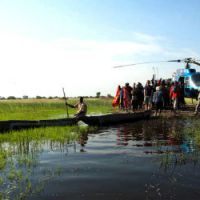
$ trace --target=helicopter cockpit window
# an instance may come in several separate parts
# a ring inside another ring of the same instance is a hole
[[[195,73],[197,71],[194,69],[189,69],[190,74],[191,73]]]
[[[196,74],[193,74],[191,77],[192,80],[196,86],[200,86],[200,73]]]

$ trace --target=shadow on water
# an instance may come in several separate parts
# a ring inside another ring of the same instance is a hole
[[[196,136],[200,129],[197,127],[196,135],[192,131],[198,122],[191,119],[157,119],[134,123],[102,128],[91,134],[81,133],[77,140],[68,140],[44,139],[34,140],[24,137],[16,142],[2,142],[0,145],[1,152],[4,149],[9,149],[8,153],[4,156],[6,160],[6,164],[0,170],[1,177],[0,182],[0,190],[1,194],[0,199],[23,199],[36,200],[41,199],[45,200],[58,199],[89,200],[87,199],[97,200],[128,199],[199,199],[200,172],[199,157],[199,150]]]

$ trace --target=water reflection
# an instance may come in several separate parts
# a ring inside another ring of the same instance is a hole
[[[86,152],[85,148],[84,148],[87,143],[88,139],[88,134],[86,133],[81,133],[79,138],[78,142],[80,145],[80,152]]]
[[[151,147],[149,148],[145,148],[144,153],[149,154],[157,153],[157,154],[173,152],[175,153],[182,152],[189,152],[194,151],[195,147],[194,148],[194,143],[190,137],[189,141],[188,138],[186,139],[182,131],[187,125],[184,121],[176,120],[153,120],[144,122],[139,122],[133,125],[126,125],[120,126],[116,128],[117,142],[116,140],[117,145],[122,145],[126,146],[130,144],[137,147]],[[157,148],[151,148],[155,146]]]
[[[196,167],[198,163],[199,157],[199,150],[192,136],[188,137],[188,135],[184,133],[188,128],[188,123],[183,120],[173,120],[175,119],[166,121],[165,120],[153,121],[153,120],[143,123],[137,123],[137,125],[129,126],[131,125],[126,125],[117,127],[117,135],[116,144],[125,146],[130,145],[142,149],[144,154],[151,155],[153,154],[158,155],[162,154],[159,160],[160,164],[160,168],[155,169],[151,177],[149,182],[145,184],[145,194],[146,199],[180,199],[176,196],[181,194],[175,190],[178,184],[185,184],[187,177],[185,177],[185,172],[181,169],[187,169],[191,174],[191,169],[188,170],[191,166]],[[185,199],[183,194],[181,199]]]
[[[143,121],[136,123],[103,128],[92,134],[82,133],[76,141],[40,139],[34,140],[29,137],[18,138],[18,142],[0,142],[0,149],[9,149],[9,154],[6,167],[0,171],[0,176],[3,177],[3,184],[0,178],[0,190],[1,196],[6,199],[26,199],[53,199],[53,194],[60,194],[61,199],[67,199],[71,193],[71,199],[81,199],[76,194],[90,195],[91,199],[97,194],[103,194],[104,199],[116,199],[118,193],[125,199],[134,199],[135,196],[141,199],[185,199],[181,192],[183,188],[197,192],[198,180],[200,180],[199,154],[199,150],[192,135],[185,134],[185,130],[190,126],[188,120],[174,119],[170,120],[155,120]],[[30,197],[34,193],[38,193],[45,190],[40,197]],[[177,195],[181,196],[182,198],[177,198]],[[59,184],[57,188],[55,182]],[[195,181],[197,176],[197,184]]]

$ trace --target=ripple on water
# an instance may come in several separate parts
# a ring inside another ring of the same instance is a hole
[[[46,184],[42,193],[27,198],[33,200],[39,199],[48,200],[54,199],[93,200],[137,199],[182,199],[199,199],[200,172],[199,159],[199,153],[193,142],[184,138],[184,135],[179,134],[188,126],[193,122],[186,122],[180,119],[174,120],[168,120],[156,120],[142,121],[131,124],[126,124],[99,129],[97,133],[91,134],[79,141],[70,144],[66,144],[62,150],[57,149],[53,151],[45,147],[39,158],[41,162],[34,172],[36,175],[31,178],[35,181],[44,174],[47,169],[56,170],[59,166],[61,174],[51,178]]]

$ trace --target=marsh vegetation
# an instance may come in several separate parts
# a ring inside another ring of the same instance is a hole
[[[4,100],[0,101],[0,120],[30,120],[51,119],[58,118],[67,117],[66,109],[65,105],[64,100],[60,99],[29,99],[25,100]],[[88,106],[88,114],[93,114],[104,113],[115,112],[115,108],[114,110],[111,105],[112,99],[108,98],[103,99],[99,98],[91,98],[85,99],[85,100]],[[79,99],[74,98],[68,100],[69,104],[74,104],[79,101],[77,100]],[[73,116],[74,115],[76,111],[73,109],[69,109],[69,114]]]
[[[47,149],[52,152],[56,150],[63,152],[67,151],[68,146],[72,145],[74,142],[79,140],[80,136],[86,134],[95,130],[95,127],[77,126],[73,126],[69,127],[59,127],[41,128],[18,131],[13,131],[9,133],[3,134],[0,135],[0,199],[23,199],[32,194],[40,192],[43,188],[45,183],[55,176],[59,176],[61,169],[59,165],[52,171],[49,167],[44,171],[42,176],[38,178],[37,182],[32,181],[31,177],[36,176],[35,170],[39,161],[40,154]]]
[[[96,127],[81,126],[38,128],[19,131],[14,131],[4,134],[0,134],[0,200],[9,199],[28,199],[33,200],[49,198],[53,200],[56,194],[58,198],[65,197],[73,199],[99,199],[99,197],[106,199],[114,199],[118,198],[129,199],[133,199],[133,195],[139,199],[187,199],[189,195],[193,199],[198,199],[197,194],[200,177],[199,168],[200,131],[199,116],[191,118],[171,118],[152,119],[152,120],[97,129]],[[1,114],[1,120],[12,119],[39,119],[54,118],[62,116],[66,116],[63,101],[57,100],[42,100],[37,102],[26,100],[18,102],[16,101],[0,102]],[[97,113],[104,113],[113,112],[110,99],[86,99],[90,114]],[[70,103],[75,103],[78,99],[71,99]],[[71,116],[76,111],[69,109]],[[193,196],[189,194],[192,186]],[[57,182],[59,187],[54,186]]]

